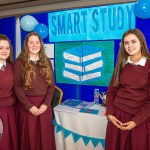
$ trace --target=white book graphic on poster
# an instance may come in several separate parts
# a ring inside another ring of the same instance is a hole
[[[104,62],[103,63],[102,52],[102,48],[100,48],[93,46],[89,45],[85,45],[83,46],[79,46],[74,48],[68,49],[63,53],[64,61],[63,59],[64,65],[64,69],[63,73],[64,77],[75,81],[82,82],[94,79],[100,77],[101,77],[101,72]]]
[[[101,77],[101,72],[96,72],[88,74],[83,75],[79,75],[65,70],[63,72],[64,77],[65,77],[72,80],[80,82],[83,82],[88,80],[93,79],[100,77]]]
[[[64,77],[71,79],[75,81],[79,81],[77,82],[81,81],[80,76],[71,72],[64,70],[63,73]]]
[[[102,67],[103,66],[103,62],[104,61],[100,60],[98,61],[97,61],[93,63],[82,67],[81,65],[77,65],[69,63],[65,63],[65,68],[67,68],[74,71],[83,72],[83,74],[89,71],[91,71]]]

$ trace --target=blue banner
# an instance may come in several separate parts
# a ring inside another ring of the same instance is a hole
[[[120,4],[104,6],[87,8],[76,9],[63,11],[48,13],[49,31],[49,42],[72,41],[93,40],[100,40],[117,39],[121,39],[122,36],[125,31],[132,28],[135,28],[135,16],[133,12],[133,8],[135,3],[128,3],[124,4]]]
[[[53,125],[55,126],[56,130],[55,131],[56,133],[63,132],[64,136],[64,139],[68,137],[68,136],[72,136],[74,141],[74,143],[78,142],[78,141],[81,137],[83,141],[85,145],[86,147],[90,141],[91,141],[94,147],[95,147],[100,143],[102,146],[104,150],[105,148],[105,139],[102,139],[90,137],[78,134],[66,129],[60,125],[58,124],[57,123],[55,119],[54,118]],[[66,134],[67,131],[67,136]]]

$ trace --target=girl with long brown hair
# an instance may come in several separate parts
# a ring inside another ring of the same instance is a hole
[[[143,34],[140,30],[136,29],[132,29],[125,32],[122,38],[120,45],[120,49],[118,55],[117,63],[109,86],[107,92],[106,99],[106,103],[107,117],[109,121],[107,126],[106,137],[106,150],[150,150],[150,90],[150,55],[147,46],[145,38]]]
[[[50,61],[45,53],[44,48],[41,37],[35,32],[30,32],[26,37],[24,41],[24,47],[16,61],[14,66],[15,70],[15,89],[16,95],[18,99],[17,114],[18,121],[19,141],[19,150],[55,150],[54,133],[52,122],[52,113],[51,102],[53,97],[54,89],[54,78],[52,66]]]

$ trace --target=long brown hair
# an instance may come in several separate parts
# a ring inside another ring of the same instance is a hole
[[[13,64],[14,61],[13,50],[11,43],[11,42],[7,36],[3,34],[0,34],[0,42],[1,40],[8,41],[10,49],[10,54],[8,58],[6,60],[7,62]]]
[[[139,40],[141,45],[141,50],[142,56],[144,56],[149,59],[150,59],[150,56],[146,42],[144,34],[138,29],[133,29],[126,31],[123,36],[120,44],[120,47],[118,55],[117,60],[116,66],[114,72],[114,87],[118,87],[120,80],[119,82],[120,74],[124,68],[129,55],[128,54],[125,49],[124,46],[124,40],[125,36],[126,36],[130,34],[134,34]]]
[[[38,61],[40,68],[40,73],[44,76],[46,85],[48,86],[48,85],[52,84],[52,77],[53,77],[51,68],[50,67],[50,61],[46,55],[45,52],[43,43],[41,38],[36,32],[32,32],[26,35],[28,36],[25,37],[23,49],[21,52],[21,53],[18,58],[22,60],[22,64],[21,67],[24,80],[24,85],[26,90],[27,89],[32,88],[32,81],[35,76],[35,73],[34,68],[30,62],[30,54],[28,48],[28,43],[29,37],[31,37],[33,35],[37,36],[39,39],[41,46],[41,48],[39,54],[39,61]]]

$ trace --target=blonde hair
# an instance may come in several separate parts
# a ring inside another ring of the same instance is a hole
[[[144,56],[149,59],[150,59],[150,55],[148,49],[144,35],[139,29],[132,29],[127,31],[126,31],[123,36],[120,44],[120,47],[118,55],[117,60],[116,66],[114,72],[114,87],[118,87],[119,83],[120,83],[119,78],[120,78],[120,74],[124,68],[129,55],[128,54],[125,49],[124,46],[124,40],[125,36],[126,36],[130,34],[134,34],[139,40],[141,45],[141,50],[142,56]]]
[[[50,67],[50,62],[47,56],[46,56],[42,40],[40,36],[35,32],[30,32],[32,33],[27,34],[27,36],[25,37],[23,50],[22,51],[18,58],[22,60],[22,64],[21,67],[24,80],[24,85],[25,89],[33,88],[32,87],[32,80],[35,76],[35,73],[34,68],[30,62],[30,55],[27,44],[28,44],[29,37],[31,37],[33,35],[37,36],[39,39],[41,46],[41,48],[39,54],[39,61],[38,61],[40,68],[40,72],[45,79],[45,82],[47,86],[51,84],[52,84],[52,76],[53,78],[52,69]]]

